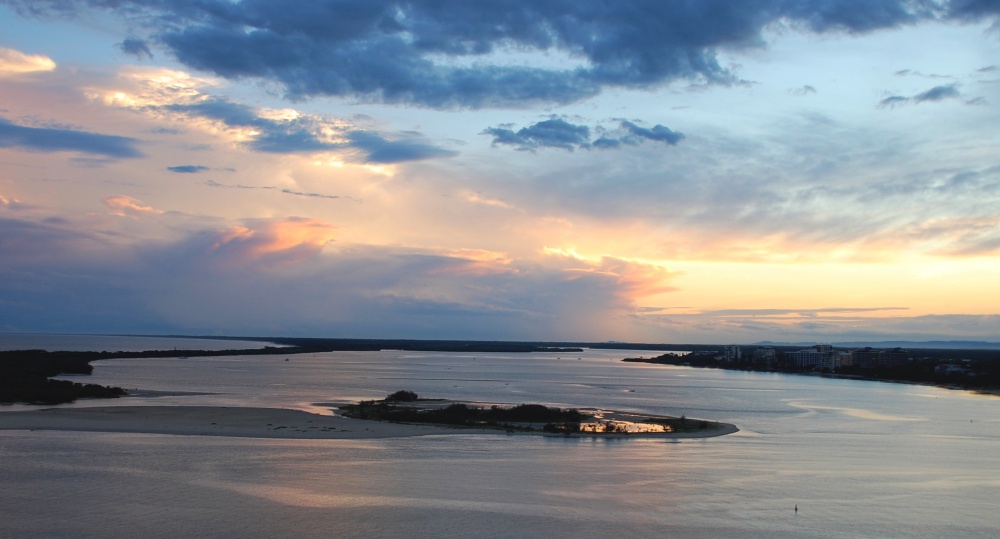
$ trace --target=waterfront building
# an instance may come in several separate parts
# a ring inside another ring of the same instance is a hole
[[[836,358],[837,367],[849,367],[853,365],[853,356],[851,352],[845,351],[835,352]]]
[[[866,347],[851,352],[854,364],[864,370],[880,368],[894,368],[904,366],[909,363],[910,359],[909,352],[900,348],[895,348],[888,350],[874,349],[870,347]]]
[[[803,370],[810,369],[836,369],[835,356],[831,345],[823,344],[818,344],[811,348],[792,352],[785,353],[786,364]]]
[[[741,357],[741,351],[740,346],[736,345],[725,345],[723,352],[723,362],[728,365],[732,365],[740,363]]]
[[[776,360],[777,356],[774,347],[761,347],[754,350],[752,358],[754,369],[764,369],[769,370],[774,368],[777,364]]]

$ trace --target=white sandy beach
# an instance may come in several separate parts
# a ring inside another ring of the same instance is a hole
[[[81,408],[48,408],[26,411],[0,412],[0,430],[38,430],[221,436],[292,439],[364,439],[453,434],[503,434],[499,430],[459,428],[430,425],[417,425],[363,420],[334,416],[323,416],[297,410],[269,408],[185,406],[97,406]],[[702,438],[726,435],[739,431],[734,425],[720,424],[721,428],[701,433],[652,434],[630,435],[663,438]]]

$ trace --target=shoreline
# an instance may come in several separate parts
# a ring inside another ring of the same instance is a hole
[[[106,406],[63,408],[47,408],[6,412],[0,411],[0,431],[60,431],[238,437],[253,438],[315,440],[354,440],[457,434],[526,435],[568,438],[612,438],[675,439],[706,438],[728,435],[740,431],[735,425],[715,422],[719,428],[701,432],[609,434],[578,433],[570,435],[523,432],[511,434],[501,430],[387,422],[315,414],[299,410],[274,408],[192,406]]]

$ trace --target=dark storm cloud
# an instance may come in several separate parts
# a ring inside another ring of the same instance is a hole
[[[72,151],[111,158],[133,158],[143,156],[135,147],[140,141],[132,138],[59,128],[31,127],[18,125],[0,117],[0,148],[19,148],[32,151],[47,152]]]
[[[645,0],[602,2],[515,0],[444,0],[416,2],[393,0],[317,0],[309,2],[262,0],[209,0],[170,2],[162,0],[6,0],[22,14],[71,16],[84,8],[112,9],[133,21],[145,21],[150,41],[165,47],[183,64],[230,78],[259,78],[280,83],[289,97],[350,96],[369,101],[416,104],[435,108],[521,106],[539,102],[566,103],[592,96],[609,87],[649,88],[679,80],[728,85],[739,81],[732,71],[718,61],[718,52],[764,46],[763,30],[779,23],[817,33],[837,32],[860,33],[899,27],[927,20],[983,18],[1000,13],[995,0],[749,0],[737,2],[668,2]],[[562,53],[579,61],[562,68],[498,63],[489,55],[510,52]],[[130,37],[130,47],[139,53],[144,40]]]
[[[140,59],[153,57],[152,53],[148,45],[144,40],[136,38],[127,38],[122,42],[116,46],[124,53],[135,56]]]
[[[682,134],[658,124],[651,128],[645,128],[627,120],[618,120],[618,128],[610,130],[598,128],[602,135],[591,143],[590,138],[591,128],[585,125],[577,125],[560,118],[551,118],[514,131],[513,126],[508,124],[486,129],[482,133],[493,137],[492,145],[508,145],[522,151],[533,151],[540,148],[555,148],[568,150],[596,148],[601,149],[618,149],[622,144],[637,145],[646,140],[663,142],[669,145],[675,145],[686,137]]]
[[[262,153],[290,154],[329,151],[349,154],[350,159],[364,163],[385,164],[453,156],[455,152],[438,147],[425,141],[419,133],[412,132],[394,133],[391,137],[379,133],[361,130],[326,121],[317,116],[301,116],[290,119],[274,119],[261,116],[258,110],[222,97],[212,97],[197,102],[152,106],[152,110],[167,112],[220,122],[230,128],[251,128],[257,133],[252,139],[241,143],[248,149]],[[324,135],[324,131],[334,131],[338,136],[336,140]]]
[[[167,170],[177,173],[189,173],[187,174],[204,172],[209,170],[209,167],[198,165],[182,165],[178,166],[167,167]]]
[[[995,0],[952,0],[949,4],[953,16],[966,19],[977,19],[985,16],[1000,15],[1000,3]]]

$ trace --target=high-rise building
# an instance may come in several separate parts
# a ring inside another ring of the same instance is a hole
[[[888,350],[873,349],[869,347],[852,351],[853,363],[862,369],[891,368],[903,366],[909,363],[910,357],[909,352],[900,348],[896,348]]]
[[[823,344],[817,344],[813,348],[790,352],[785,353],[786,364],[801,369],[827,368],[831,370],[836,368],[835,355],[831,345]]]
[[[723,362],[728,365],[731,365],[739,363],[741,359],[741,351],[740,346],[736,345],[725,345],[723,352]]]

